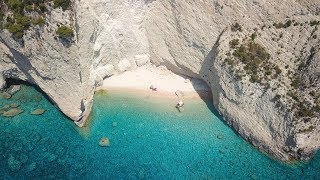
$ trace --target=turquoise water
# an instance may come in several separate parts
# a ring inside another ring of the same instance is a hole
[[[201,101],[190,101],[186,103],[185,112],[179,114],[172,106],[172,102],[128,94],[116,93],[99,94],[95,96],[95,100],[90,127],[83,129],[79,129],[54,106],[32,87],[23,86],[22,90],[16,94],[9,100],[0,99],[0,107],[17,101],[25,112],[13,118],[0,117],[0,174],[3,179],[19,179],[23,177],[29,179],[38,178],[53,179],[167,179],[318,179],[320,175],[320,156],[319,152],[309,163],[297,163],[293,165],[287,165],[273,160],[255,149],[239,137],[226,125],[212,113],[212,104]],[[100,139],[105,136],[110,139],[111,147],[102,147],[98,145]],[[29,115],[34,108],[44,108],[48,110],[41,116]]]

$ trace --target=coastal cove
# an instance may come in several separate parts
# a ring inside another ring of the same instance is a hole
[[[17,102],[25,112],[11,118],[0,116],[0,173],[4,179],[27,177],[27,179],[40,177],[48,179],[67,178],[90,179],[106,178],[131,179],[220,179],[313,179],[320,176],[320,153],[316,154],[311,160],[305,163],[285,164],[270,158],[256,149],[236,134],[217,114],[210,100],[193,96],[185,99],[185,112],[179,113],[174,107],[176,100],[174,95],[169,97],[157,96],[158,92],[133,90],[122,88],[96,92],[91,119],[86,128],[79,128],[65,116],[39,92],[31,86],[23,85],[20,91],[7,100],[0,98],[0,107]],[[102,137],[108,137],[110,141],[110,147],[99,147],[99,142]],[[36,108],[42,108],[46,109],[45,113],[39,117],[29,113]]]
[[[100,90],[121,91],[121,97],[130,91],[138,94],[129,96],[141,96],[140,101],[150,109],[152,105],[143,101],[144,97],[151,99],[166,96],[170,100],[152,108],[159,110],[168,105],[175,110],[174,105],[186,110],[189,103],[177,96],[186,95],[192,99],[203,94],[211,94],[210,103],[205,103],[207,109],[211,102],[224,120],[237,134],[258,149],[275,159],[285,162],[294,160],[305,161],[309,160],[320,150],[320,46],[319,39],[320,29],[320,0],[256,1],[220,0],[186,1],[160,0],[122,1],[55,0],[37,1],[15,0],[2,0],[0,6],[0,91],[4,91],[5,98],[10,98],[12,90],[8,82],[13,79],[30,83],[38,87],[64,115],[63,119],[69,119],[79,127],[83,127],[94,113],[95,93]],[[13,119],[20,117],[24,119],[48,118],[49,111],[39,103],[29,106],[24,103],[19,107],[1,102],[5,107],[0,115],[9,116]],[[81,129],[80,134],[85,138],[95,132],[94,125],[98,118],[92,116],[92,125]],[[112,145],[107,149],[112,149],[114,141],[110,134],[91,141],[95,144],[101,140],[101,144]],[[21,167],[26,157],[18,159],[9,153],[7,159],[14,168]],[[188,118],[203,119],[200,113],[196,115],[187,115],[186,124]],[[105,107],[101,116],[108,117],[109,108]],[[127,104],[124,114],[131,109],[131,105]],[[131,121],[140,122],[133,117],[126,117]],[[146,112],[141,112],[141,120],[144,120]],[[160,115],[174,112],[165,110]],[[168,126],[180,126],[174,122]],[[191,111],[186,111],[180,114],[187,114]],[[158,121],[157,117],[152,117],[154,121]],[[57,156],[50,156],[52,161]],[[160,116],[161,120],[169,118]],[[194,142],[202,138],[196,137]],[[198,100],[207,100],[202,97]],[[61,117],[55,114],[54,118]]]

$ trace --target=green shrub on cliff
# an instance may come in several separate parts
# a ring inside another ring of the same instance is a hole
[[[71,4],[70,0],[54,0],[54,8],[56,8],[61,7],[63,11],[67,10],[70,6]]]
[[[272,65],[269,61],[270,57],[270,55],[263,46],[253,41],[245,42],[247,43],[240,44],[235,40],[234,42],[230,41],[229,45],[235,47],[233,52],[232,55],[237,59],[244,65],[243,69],[246,75],[249,75],[249,78],[250,82],[263,84],[263,80],[267,80],[267,76],[271,75],[273,71],[277,74],[281,74],[281,70],[275,67],[271,66]]]
[[[1,11],[0,13],[0,29],[1,31],[4,27],[3,23],[4,17],[5,16]],[[0,8],[0,10],[1,10],[1,9]]]
[[[234,48],[239,45],[239,39],[234,39],[230,41],[229,44],[231,48]]]
[[[231,25],[231,30],[234,32],[238,31],[242,32],[242,27],[239,23],[235,23]]]
[[[289,20],[284,23],[280,22],[281,23],[275,23],[272,25],[278,29],[283,28],[287,28],[291,26],[292,22],[293,21]]]
[[[45,23],[45,19],[41,17],[40,17],[36,19],[34,19],[32,20],[32,24],[35,25],[43,26]]]
[[[73,29],[64,25],[60,26],[57,30],[56,33],[59,37],[60,38],[70,39],[74,37]]]
[[[25,3],[21,0],[8,0],[7,3],[8,6],[13,12],[18,13],[22,13],[25,6]]]
[[[8,30],[11,34],[12,32],[12,36],[17,39],[19,39],[23,37],[24,31],[24,27],[22,25],[18,24],[11,24],[8,26]]]
[[[316,26],[320,24],[320,21],[312,20],[314,21],[310,21],[310,26]]]
[[[265,48],[258,44],[253,42],[251,42],[245,45],[242,45],[234,51],[233,55],[239,59],[245,65],[244,69],[250,74],[257,74],[258,71],[261,63],[264,61],[268,60],[270,58],[270,54],[265,50]]]
[[[25,8],[26,11],[28,12],[32,12],[34,10],[33,5],[27,5]]]
[[[31,18],[29,17],[18,14],[14,14],[14,17],[16,21],[16,23],[24,27],[26,31],[26,29],[31,25]]]
[[[39,9],[41,13],[44,13],[48,11],[48,10],[45,4],[44,3],[40,3],[38,6]]]

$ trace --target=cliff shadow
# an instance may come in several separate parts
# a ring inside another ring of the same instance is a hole
[[[197,89],[197,86],[193,84],[195,88],[199,95],[202,99],[207,105],[207,106],[215,116],[216,116],[220,119],[223,119],[222,115],[221,115],[217,109],[219,97],[219,92],[223,92],[223,91],[219,84],[219,77],[217,71],[216,71],[214,66],[214,62],[217,57],[218,54],[219,42],[226,29],[225,29],[218,35],[217,39],[209,52],[205,57],[201,67],[200,72],[199,71],[200,76],[206,84],[210,92],[210,97],[211,101],[208,101],[208,97],[203,95],[203,93],[201,90]],[[226,123],[225,120],[224,123]]]
[[[212,93],[210,88],[203,80],[203,84],[204,82],[208,88],[207,90],[200,89],[196,88],[197,84],[196,86],[192,81],[192,85],[193,85],[196,92],[204,103],[205,103],[207,107],[214,115],[220,119],[222,119],[222,117],[216,108],[213,103],[212,97]]]
[[[217,68],[215,64],[215,60],[216,60],[219,53],[220,40],[222,36],[223,36],[227,29],[228,28],[226,28],[221,31],[216,40],[214,44],[208,54],[206,55],[202,65],[199,73],[201,78],[203,79],[205,83],[207,83],[209,90],[210,88],[211,98],[211,102],[206,96],[200,95],[203,93],[202,92],[196,89],[196,85],[195,88],[198,93],[202,99],[207,105],[207,106],[215,116],[219,118],[226,126],[230,127],[235,134],[240,137],[242,136],[236,131],[235,127],[230,124],[227,123],[227,121],[223,115],[218,111],[219,99],[220,95],[226,96],[224,92],[224,91],[220,85],[220,79]]]

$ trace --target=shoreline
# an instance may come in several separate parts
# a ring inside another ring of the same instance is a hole
[[[172,106],[175,111],[175,107],[180,100],[188,104],[191,102],[199,101],[206,101],[204,100],[212,101],[212,95],[211,90],[205,82],[199,79],[189,78],[185,76],[175,74],[163,66],[157,67],[148,63],[148,65],[142,66],[130,71],[123,72],[123,73],[118,75],[114,75],[108,78],[104,79],[100,86],[96,87],[95,95],[104,95],[106,92],[106,96],[110,92],[111,94],[122,95],[137,96],[143,98],[143,99],[156,100],[156,102],[161,102],[160,104],[164,102],[170,106]],[[92,121],[92,114],[90,114],[87,121],[84,125],[79,131],[85,138],[89,134]],[[180,98],[176,95],[176,91],[182,92],[182,98]],[[157,90],[155,91],[150,88],[151,85],[156,86]]]
[[[112,76],[104,80],[103,81],[102,85],[96,88],[96,93],[100,91],[106,91],[126,93],[131,93],[143,96],[149,98],[164,98],[175,99],[179,100],[179,98],[176,94],[177,91],[182,92],[182,100],[197,99],[206,99],[212,97],[211,90],[204,81],[197,79],[175,74],[164,67],[163,66],[157,67],[153,65],[146,65],[131,71],[127,71],[121,74]],[[156,88],[156,90],[152,90],[151,87]]]

